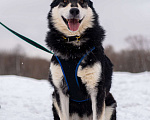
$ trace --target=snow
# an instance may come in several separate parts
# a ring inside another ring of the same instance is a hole
[[[52,120],[51,103],[52,105],[51,99],[51,95],[53,90],[50,86],[49,82],[45,80],[39,81],[29,78],[14,76],[0,76],[0,103],[1,107],[0,112],[0,120]]]
[[[51,93],[52,95],[53,90],[48,81],[44,80],[38,80],[24,77],[14,76],[0,76],[0,120],[53,120],[52,112],[51,107],[52,102]],[[150,92],[150,72],[146,72],[142,73],[134,74],[122,72],[115,72],[113,78],[113,82],[111,91],[113,94],[118,103],[117,112],[117,114],[118,120],[149,120],[150,118],[150,96],[149,98]]]
[[[114,75],[112,88],[112,92],[114,96],[118,103],[118,110],[117,108],[118,114],[118,120],[150,120],[150,96],[149,98],[150,92],[150,72],[146,72],[142,73],[135,74],[127,73],[115,73]]]

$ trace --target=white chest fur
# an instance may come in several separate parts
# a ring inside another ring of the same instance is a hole
[[[79,78],[80,76],[82,81],[85,85],[86,83],[86,87],[89,89],[91,89],[96,88],[94,87],[98,85],[96,84],[98,84],[101,73],[102,69],[101,71],[101,66],[100,62],[95,63],[93,66],[89,66],[83,69],[81,68],[83,67],[79,66],[78,72],[77,76],[78,75]]]
[[[102,69],[101,71],[101,66],[100,62],[95,63],[93,66],[88,66],[85,68],[83,70],[81,66],[79,66],[77,75],[79,78],[80,76],[82,81],[85,85],[86,83],[86,87],[89,89],[91,89],[96,88],[94,87],[98,84],[101,73]],[[63,73],[61,68],[60,65],[56,65],[52,63],[51,64],[50,69],[52,76],[52,80],[54,84],[56,87],[60,87],[60,85],[62,81],[63,77]]]
[[[56,65],[52,63],[51,62],[50,69],[52,77],[53,84],[58,88],[60,87],[63,77],[62,69],[61,69],[60,65]]]

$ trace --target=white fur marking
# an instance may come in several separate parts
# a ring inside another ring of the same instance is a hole
[[[93,116],[93,120],[97,120],[97,116],[98,118],[97,113],[97,104],[96,100],[97,92],[93,91],[91,94],[92,108]]]
[[[74,114],[68,119],[71,120],[81,120],[81,119],[78,114]]]
[[[91,116],[85,116],[81,119],[84,120],[93,120],[93,115],[89,115]]]
[[[61,107],[62,115],[62,119],[60,120],[69,120],[69,97],[67,97],[63,94],[61,90],[59,90],[60,99]]]
[[[77,76],[78,74],[79,78],[80,76],[82,81],[85,85],[86,83],[87,89],[92,89],[96,87],[99,81],[99,80],[101,73],[102,69],[101,71],[101,64],[99,62],[95,63],[92,67],[89,66],[83,69],[82,68],[80,65],[79,67]]]
[[[110,120],[114,110],[114,108],[110,106],[107,106],[105,110],[105,120]]]
[[[51,64],[50,69],[52,77],[52,80],[54,84],[57,88],[59,88],[63,78],[63,75],[60,65],[56,65],[52,63]]]

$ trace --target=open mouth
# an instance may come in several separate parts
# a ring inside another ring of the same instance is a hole
[[[74,19],[66,19],[62,16],[63,19],[66,24],[71,31],[77,31],[78,30],[81,23],[83,19],[79,20],[79,19],[72,18]]]

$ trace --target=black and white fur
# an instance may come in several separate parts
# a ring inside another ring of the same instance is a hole
[[[54,88],[53,99],[53,108],[54,120],[116,120],[116,102],[113,97],[109,92],[111,87],[112,69],[112,64],[108,57],[104,54],[104,50],[102,46],[102,42],[104,38],[104,32],[103,28],[99,25],[97,12],[96,13],[92,3],[90,0],[53,0],[51,5],[51,9],[48,16],[50,30],[47,34],[46,42],[49,48],[54,51],[55,55],[59,56],[61,58],[66,60],[70,58],[74,59],[76,58],[80,58],[91,49],[95,46],[95,50],[91,52],[88,56],[86,56],[82,62],[79,67],[77,76],[81,78],[80,85],[83,89],[84,92],[87,92],[91,99],[88,101],[80,103],[69,100],[68,88],[67,88],[61,68],[54,55],[51,60],[50,71],[49,79]],[[81,21],[80,25],[77,31],[71,31],[68,27],[65,20],[71,19],[75,17]],[[62,38],[64,35],[66,38],[74,36],[81,36],[80,41],[74,40],[76,41],[67,41]],[[73,7],[79,10],[77,15],[73,15],[69,12]]]

